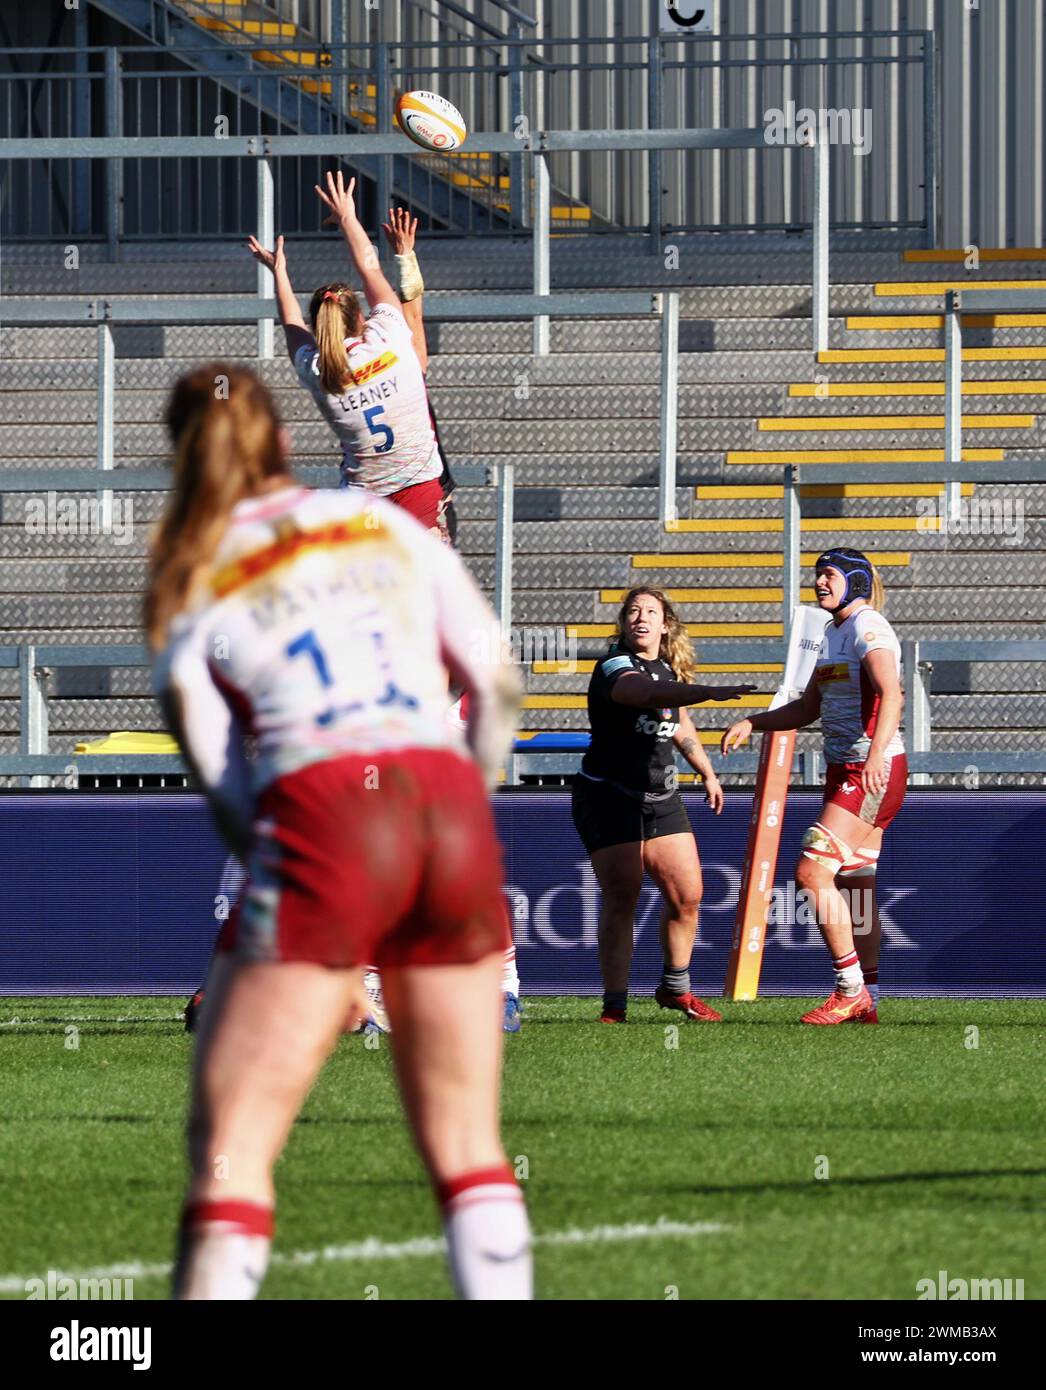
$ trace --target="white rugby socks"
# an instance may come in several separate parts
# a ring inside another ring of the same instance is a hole
[[[522,1195],[511,1168],[505,1165],[495,1168],[475,1170],[438,1185],[438,1197],[442,1208],[452,1276],[460,1298],[468,1300],[530,1300],[533,1296],[529,1221]]]
[[[255,1299],[267,1269],[274,1225],[273,1209],[267,1205],[243,1200],[188,1202],[184,1208],[179,1252],[175,1271],[173,1297],[177,1300],[207,1300],[241,1301]]]

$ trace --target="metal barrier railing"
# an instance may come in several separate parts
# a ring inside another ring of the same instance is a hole
[[[0,668],[20,670],[20,753],[0,755],[0,776],[22,776],[32,788],[56,785],[70,790],[78,786],[80,775],[128,777],[147,775],[186,777],[187,769],[181,758],[162,755],[66,755],[50,753],[46,682],[53,668],[86,667],[119,668],[148,666],[151,657],[144,645],[26,645],[0,648]],[[1046,662],[1046,641],[925,641],[917,639],[903,642],[908,757],[912,786],[927,785],[931,774],[1046,774],[1046,749],[1003,753],[974,748],[960,753],[933,753],[928,683],[935,662]],[[506,764],[506,785],[516,786],[527,776],[569,776],[577,773],[586,739],[575,734],[563,735],[561,750],[528,751],[526,742],[517,743]],[[761,664],[785,661],[785,643],[740,641],[702,643],[702,661]],[[823,776],[823,759],[818,749],[797,752],[792,771],[804,786],[818,786]],[[754,773],[759,762],[757,753],[733,754],[724,770],[732,776]]]
[[[67,145],[41,158],[39,173],[13,182],[3,210],[5,238],[92,235],[141,238],[243,235],[244,182],[235,162],[208,170],[204,188],[198,152],[171,145],[163,153],[128,154],[134,186],[117,165],[108,170],[103,209],[70,144],[94,134],[151,139],[238,138],[289,128],[326,137],[367,125],[375,136],[392,133],[395,90],[436,85],[465,112],[470,128],[517,133],[547,127],[609,129],[619,122],[642,134],[703,127],[721,135],[749,120],[764,120],[760,141],[732,168],[685,158],[686,146],[635,145],[602,151],[608,157],[583,163],[563,151],[553,157],[552,180],[577,205],[560,230],[648,232],[655,253],[665,232],[793,230],[812,221],[804,164],[796,156],[795,125],[805,111],[848,122],[828,129],[838,179],[834,226],[919,231],[932,247],[937,219],[937,137],[934,36],[930,31],[903,30],[834,35],[897,50],[875,54],[826,54],[821,34],[760,34],[758,58],[747,35],[460,39],[428,43],[228,42],[199,30],[200,42],[180,34],[176,46],[1,50],[0,60],[37,61],[41,71],[0,72],[0,135],[29,137],[29,110],[39,139],[61,138]],[[393,180],[391,155],[357,151],[359,169],[377,183],[376,206],[384,211],[390,191],[432,215],[443,233],[517,234],[530,218],[525,144],[518,140],[496,152],[481,148],[472,136],[462,156],[400,160]],[[322,217],[307,196],[317,172],[303,149],[289,161],[286,185],[278,189],[283,227],[288,234],[316,234]],[[645,93],[625,107],[581,114],[575,84],[583,78],[596,90]],[[857,104],[892,123],[854,157]],[[772,167],[756,160],[758,147],[782,155]],[[484,153],[497,155],[485,172],[469,160]],[[785,118],[773,134],[766,123],[774,109]],[[148,163],[159,156],[170,162],[160,171]]]
[[[962,459],[964,444],[963,415],[963,337],[962,314],[967,313],[1022,313],[1046,310],[1046,289],[1021,289],[1004,292],[963,288],[947,292],[945,310],[945,451],[948,459]],[[963,483],[975,480],[964,475],[948,482],[946,489],[946,514],[950,519],[959,514]],[[997,481],[1015,481],[998,477]]]
[[[403,134],[378,134],[366,136],[252,136],[221,139],[194,137],[174,142],[170,137],[0,140],[0,160],[22,161],[48,157],[103,158],[112,163],[123,159],[170,155],[176,145],[180,155],[254,160],[257,168],[255,228],[263,233],[275,231],[274,159],[310,152],[326,159],[364,156],[381,161],[414,148]],[[762,129],[712,130],[674,130],[658,131],[531,131],[523,140],[501,134],[479,133],[470,137],[470,148],[477,152],[510,153],[526,151],[532,159],[536,191],[533,242],[533,294],[547,295],[550,283],[551,219],[549,157],[562,151],[767,149]],[[814,157],[815,215],[812,237],[812,303],[813,351],[818,354],[828,346],[830,274],[829,243],[830,168],[827,143],[809,145]],[[535,323],[535,353],[547,352],[547,324]],[[380,206],[387,206],[388,182],[379,178]],[[110,250],[115,255],[119,230],[110,226]]]

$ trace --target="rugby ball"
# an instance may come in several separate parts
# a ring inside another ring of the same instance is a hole
[[[464,144],[467,133],[464,121],[459,111],[449,101],[435,93],[421,90],[402,93],[396,101],[396,118],[402,130],[416,143],[429,152],[444,153],[456,150]]]

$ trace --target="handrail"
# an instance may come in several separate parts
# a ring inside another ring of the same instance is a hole
[[[949,459],[961,459],[963,451],[963,340],[962,314],[977,311],[984,313],[1001,313],[1046,310],[1046,290],[1032,288],[1005,292],[978,289],[973,281],[969,289],[949,290],[946,294],[945,315],[945,453]],[[949,519],[958,516],[961,506],[962,483],[976,480],[965,475],[948,481],[945,497],[945,511]]]
[[[1046,751],[1003,752],[971,750],[961,753],[932,753],[929,747],[929,706],[925,678],[934,662],[1046,661],[1046,640],[1004,641],[907,641],[905,645],[906,698],[909,702],[909,759],[913,785],[923,785],[928,773],[969,772],[1046,773]],[[48,753],[48,714],[46,693],[40,676],[50,668],[100,667],[131,668],[150,665],[151,655],[144,644],[0,645],[0,668],[21,670],[20,726],[23,751],[16,755],[0,754],[0,776],[23,776],[36,787],[52,775],[65,779],[65,786],[77,786],[79,771],[77,756]],[[89,755],[88,767],[97,775],[184,774],[188,769],[175,755]],[[508,759],[509,786],[526,772],[574,773],[581,755],[572,737],[569,752],[537,751],[518,741]],[[704,660],[760,663],[784,660],[784,642],[722,641],[702,644]],[[819,783],[821,754],[815,749],[796,753],[795,762],[807,787]],[[732,774],[756,771],[757,756],[743,753],[733,757],[727,770]]]

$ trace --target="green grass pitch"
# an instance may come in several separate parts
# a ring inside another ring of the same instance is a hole
[[[1046,1008],[1042,1001],[886,1000],[878,1027],[807,1028],[795,1021],[815,1000],[776,999],[725,1005],[723,1025],[687,1023],[639,999],[625,1027],[599,1026],[593,999],[526,999],[523,1030],[507,1038],[503,1128],[507,1151],[522,1172],[534,1230],[537,1294],[544,1299],[913,1299],[923,1277],[1023,1279],[1026,1299],[1046,1297],[1046,1168],[1042,1066]],[[134,1266],[134,1298],[163,1298],[184,1174],[182,1128],[190,1047],[173,999],[0,999],[0,1159],[4,1217],[0,1248],[0,1298],[25,1298],[24,1279]],[[277,1170],[277,1251],[262,1297],[290,1299],[450,1298],[435,1207],[400,1117],[387,1038],[373,1051],[359,1037],[343,1039],[318,1080]]]

